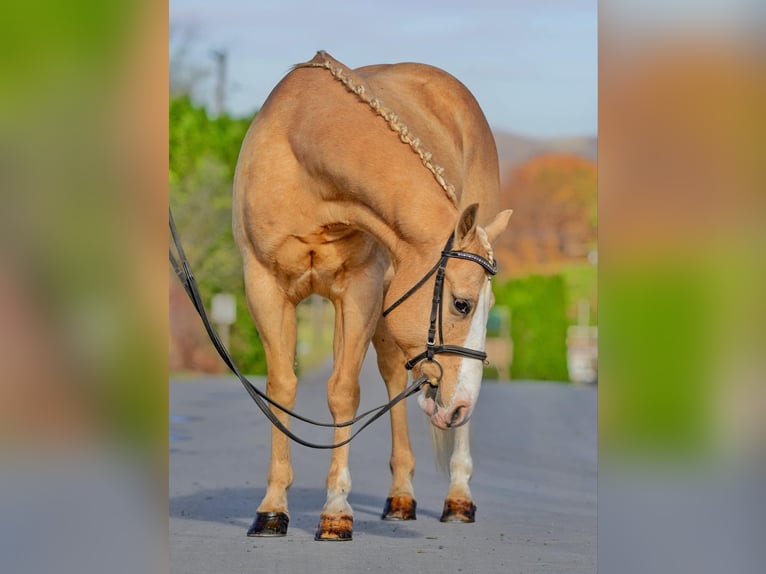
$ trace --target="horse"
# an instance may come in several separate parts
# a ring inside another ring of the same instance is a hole
[[[294,66],[270,93],[245,135],[236,167],[233,189],[233,233],[241,255],[248,306],[263,344],[267,362],[267,395],[291,410],[295,402],[296,305],[313,292],[330,300],[335,310],[332,372],[327,384],[328,407],[336,424],[354,417],[360,398],[358,375],[371,341],[376,351],[378,368],[392,399],[408,384],[408,370],[425,381],[417,402],[438,433],[455,433],[448,444],[450,484],[441,521],[474,522],[476,509],[468,484],[473,470],[469,447],[469,421],[480,391],[488,311],[494,302],[490,282],[495,269],[491,243],[506,229],[511,211],[497,212],[499,177],[497,151],[488,123],[473,95],[457,79],[436,67],[414,63],[370,65],[352,70],[322,50],[310,61]],[[271,454],[266,491],[247,536],[285,536],[289,524],[287,492],[294,478],[288,438],[272,426]],[[391,485],[381,518],[389,520],[409,520],[417,518],[413,486],[415,460],[410,443],[404,400],[391,409]],[[354,512],[346,499],[352,487],[348,463],[349,445],[334,449],[326,482],[327,496],[315,535],[316,540],[351,540]],[[350,437],[349,426],[333,430],[336,444]],[[275,412],[286,426],[287,414]]]

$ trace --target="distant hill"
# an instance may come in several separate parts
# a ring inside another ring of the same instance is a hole
[[[506,177],[511,169],[516,167],[537,156],[549,154],[565,154],[584,158],[593,161],[597,160],[597,137],[545,138],[536,138],[503,131],[493,131],[498,150],[501,178]]]

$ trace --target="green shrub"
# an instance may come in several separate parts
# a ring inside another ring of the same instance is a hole
[[[568,381],[566,354],[567,317],[566,312],[566,286],[562,275],[545,276],[532,275],[527,277],[519,278],[495,286],[496,305],[508,307],[511,312],[511,334],[513,342],[513,360],[510,373],[514,379],[530,379],[560,381]]]

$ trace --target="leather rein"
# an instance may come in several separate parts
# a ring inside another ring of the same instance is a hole
[[[398,403],[421,390],[421,386],[427,381],[427,377],[419,377],[400,393],[385,404],[362,413],[347,421],[339,423],[323,423],[305,417],[281,405],[251,383],[238,368],[209,319],[190,265],[186,256],[174,222],[172,211],[169,211],[169,228],[172,240],[169,252],[169,261],[196,310],[215,348],[227,366],[238,378],[247,392],[262,412],[278,430],[297,443],[310,448],[319,449],[333,449],[347,444],[369,425],[394,407]],[[335,444],[319,444],[304,440],[295,434],[276,416],[274,409],[281,411],[289,416],[315,426],[332,428],[347,427],[364,420],[363,424],[346,439]]]
[[[426,350],[405,363],[405,368],[410,370],[421,361],[433,362],[439,367],[440,375],[436,379],[421,375],[398,395],[385,404],[360,414],[352,419],[341,423],[323,423],[309,419],[282,406],[252,384],[240,371],[209,320],[190,265],[183,248],[170,210],[169,217],[169,228],[172,240],[169,256],[170,263],[199,315],[214,346],[225,363],[238,378],[252,399],[273,425],[292,440],[306,447],[318,449],[333,449],[347,444],[361,431],[404,399],[420,391],[423,384],[429,383],[432,389],[437,386],[443,372],[441,364],[433,358],[438,354],[455,354],[483,361],[487,356],[485,352],[459,346],[443,344],[442,323],[442,307],[444,278],[447,261],[451,258],[469,260],[481,265],[491,276],[497,273],[496,262],[492,262],[474,253],[451,250],[454,234],[450,236],[438,262],[425,276],[383,312],[384,318],[422,286],[432,275],[436,275]],[[335,428],[350,426],[365,419],[364,424],[347,439],[335,444],[318,444],[307,441],[297,436],[276,417],[273,407],[294,418],[315,426]],[[439,345],[435,345],[437,328],[439,336]]]

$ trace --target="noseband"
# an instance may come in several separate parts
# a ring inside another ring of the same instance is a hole
[[[452,258],[468,260],[478,264],[492,277],[498,272],[496,261],[491,262],[478,254],[461,251],[453,251],[452,246],[454,239],[454,233],[449,237],[438,262],[418,282],[391,305],[382,312],[384,318],[422,286],[432,275],[436,274],[433,293],[432,304],[426,350],[405,363],[405,369],[410,370],[421,361],[427,361],[435,363],[439,367],[440,377],[443,372],[441,364],[434,360],[436,354],[449,354],[458,355],[482,361],[486,360],[487,356],[485,352],[454,345],[445,345],[443,341],[442,322],[442,315],[444,280],[445,272],[448,259]],[[439,345],[435,344],[438,325]]]

